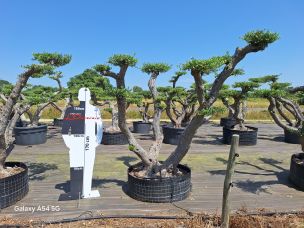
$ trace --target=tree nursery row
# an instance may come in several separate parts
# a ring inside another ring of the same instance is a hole
[[[221,119],[220,123],[223,128],[223,144],[230,144],[232,136],[237,133],[240,137],[240,145],[252,146],[257,144],[258,129],[245,124],[247,108],[247,101],[249,97],[263,98],[268,100],[268,111],[274,122],[284,131],[286,143],[301,144],[304,151],[304,115],[300,105],[304,92],[304,86],[293,87],[287,82],[280,82],[279,75],[269,75],[251,78],[247,81],[241,81],[229,86],[224,82],[231,76],[237,77],[245,74],[246,69],[237,68],[238,64],[250,54],[263,51],[272,43],[279,39],[279,34],[268,31],[259,30],[246,33],[242,38],[245,42],[244,46],[236,48],[233,54],[226,54],[222,56],[215,56],[208,59],[191,59],[180,66],[166,87],[157,87],[157,79],[173,67],[166,63],[145,63],[139,66],[138,61],[133,55],[115,54],[108,59],[105,64],[98,64],[80,74],[70,78],[66,88],[61,85],[62,72],[57,69],[69,64],[72,59],[70,55],[54,53],[33,53],[34,64],[24,66],[24,70],[19,76],[15,86],[2,80],[0,86],[1,104],[0,117],[0,197],[8,191],[6,183],[11,183],[13,178],[19,185],[10,184],[12,194],[5,199],[1,198],[0,208],[6,207],[21,199],[28,191],[27,166],[22,161],[14,162],[6,162],[7,157],[14,152],[14,145],[30,145],[46,143],[47,125],[38,122],[44,110],[50,106],[59,111],[62,115],[53,121],[55,126],[61,126],[65,110],[75,104],[78,90],[83,87],[90,88],[92,104],[111,114],[112,118],[111,125],[104,129],[102,143],[106,145],[123,144],[129,144],[128,149],[140,159],[140,163],[130,167],[128,171],[128,195],[138,200],[150,202],[171,202],[185,199],[189,195],[191,188],[191,172],[190,168],[181,164],[184,157],[189,151],[192,140],[198,128],[208,121],[216,113],[227,111],[227,117]],[[291,159],[290,180],[302,190],[304,190],[304,153],[293,154]],[[140,67],[141,71],[150,77],[147,83],[149,90],[144,90],[137,86],[129,90],[125,81],[128,69],[136,66]],[[131,105],[137,107],[143,120],[133,122],[133,129],[127,123],[126,112]],[[149,149],[144,149],[134,135],[135,133],[150,134],[154,135]],[[171,154],[163,161],[158,160],[163,143],[177,145]],[[56,81],[57,87],[27,84],[30,78],[42,81],[44,76]],[[189,88],[178,86],[180,77],[192,77],[194,81],[193,85]],[[165,112],[171,123],[161,123],[161,116]],[[225,108],[220,108],[214,105],[217,100],[222,102]],[[19,119],[26,114],[29,120],[25,123]],[[214,75],[214,81],[207,81],[206,76]],[[114,79],[115,85],[111,84],[109,78]],[[58,105],[58,101],[64,101],[64,105]]]

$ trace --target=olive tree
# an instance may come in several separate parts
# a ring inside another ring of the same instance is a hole
[[[46,75],[53,75],[56,68],[65,65],[69,63],[71,59],[71,55],[64,55],[56,53],[33,53],[33,59],[39,62],[33,64],[24,66],[24,72],[20,74],[16,83],[8,97],[5,103],[1,108],[0,113],[0,171],[5,172],[5,168],[4,165],[7,157],[13,149],[13,140],[11,132],[7,129],[9,129],[10,118],[13,112],[14,108],[20,97],[22,91],[25,86],[30,78],[38,78],[42,77]]]
[[[275,123],[282,128],[287,131],[292,132],[298,132],[300,128],[304,122],[304,116],[303,111],[297,102],[297,98],[294,93],[300,92],[304,90],[303,86],[292,88],[290,83],[284,83],[278,82],[278,75],[269,75],[259,78],[255,78],[249,79],[254,82],[264,83],[269,85],[269,89],[261,89],[257,92],[261,97],[265,98],[269,101],[269,105],[268,110]]]
[[[259,83],[255,82],[237,82],[231,87],[235,88],[234,90],[226,88],[223,87],[220,91],[219,96],[229,112],[228,117],[229,118],[236,120],[236,126],[234,127],[238,127],[241,130],[247,130],[247,129],[244,124],[246,112],[247,112],[247,107],[246,102],[248,97],[254,90],[260,86]],[[229,103],[229,98],[233,98],[233,103]]]
[[[134,86],[132,90],[135,95],[137,96],[137,100],[134,100],[134,102],[137,106],[139,112],[142,118],[143,122],[148,123],[149,121],[152,117],[149,113],[150,108],[153,104],[152,97],[150,91],[144,90],[141,88],[137,86],[136,87]]]
[[[188,89],[180,86],[176,86],[178,79],[187,73],[184,71],[177,71],[170,81],[172,84],[172,88],[171,86],[159,88],[159,91],[163,93],[164,101],[166,105],[166,113],[172,124],[174,128],[179,128],[188,124],[194,116],[197,109],[197,97],[195,91],[195,86],[192,86]]]
[[[154,103],[154,115],[153,122],[154,140],[148,151],[141,147],[128,128],[126,121],[126,97],[124,96],[126,88],[125,83],[125,79],[126,73],[129,67],[133,67],[138,62],[133,56],[125,55],[115,55],[110,58],[108,63],[118,67],[118,73],[114,72],[108,64],[96,65],[95,68],[101,75],[115,78],[117,90],[116,97],[118,104],[118,110],[119,126],[121,130],[126,136],[129,142],[129,150],[133,151],[142,160],[142,166],[141,175],[148,176],[152,176],[161,173],[161,175],[167,175],[170,173],[176,173],[176,167],[187,153],[190,147],[191,142],[197,130],[217,109],[212,107],[218,96],[219,92],[226,79],[232,75],[238,63],[244,59],[249,53],[253,53],[264,50],[269,44],[274,42],[279,38],[278,34],[263,30],[246,33],[242,38],[248,43],[243,47],[237,47],[233,55],[218,56],[207,59],[192,59],[182,65],[182,70],[190,72],[195,82],[195,90],[198,101],[198,110],[181,136],[179,143],[176,148],[162,164],[158,160],[158,155],[160,151],[163,138],[159,123],[160,115],[164,108],[164,106],[159,98],[155,84],[156,80],[160,73],[168,71],[170,67],[166,64],[159,63],[155,64],[144,64],[141,68],[143,72],[148,73],[150,77],[148,84]],[[216,77],[210,89],[206,90],[202,77],[214,73]]]
[[[26,112],[29,116],[30,122],[28,126],[38,126],[39,122],[40,119],[44,109],[61,98],[60,95],[60,91],[58,91],[58,89],[54,87],[37,85],[38,86],[31,86],[28,88],[22,93],[24,98],[23,99],[23,103],[27,104],[33,107],[33,112]]]

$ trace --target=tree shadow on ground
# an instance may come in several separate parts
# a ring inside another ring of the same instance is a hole
[[[114,179],[97,179],[93,178],[92,183],[92,188],[109,188],[113,186],[111,185],[114,185],[122,187],[126,184],[126,182],[122,180]],[[58,189],[64,191],[64,193],[66,193],[70,192],[70,181],[65,181],[67,182],[57,184],[55,185],[55,189]]]
[[[30,180],[35,180],[39,181],[42,180],[46,178],[45,173],[45,172],[53,170],[57,170],[58,168],[59,167],[55,164],[41,163],[29,163],[27,164],[29,171],[29,172],[28,176]]]
[[[138,161],[138,159],[134,157],[128,156],[119,156],[121,157],[117,157],[116,160],[121,161],[123,161],[123,164],[128,167],[130,167],[132,165],[131,162]]]
[[[268,180],[256,181],[248,179],[243,181],[236,181],[235,184],[236,186],[244,191],[253,193],[258,194],[261,192],[269,193],[268,190],[271,185],[280,184],[285,185],[289,187],[296,188],[293,184],[289,182],[288,178],[289,174],[289,170],[284,168],[281,166],[282,162],[271,158],[259,158],[260,161],[267,165],[269,165],[273,168],[265,168],[258,165],[252,164],[249,162],[242,161],[240,162],[236,162],[236,168],[235,173],[242,174],[257,176],[267,176],[274,177],[274,180]],[[226,170],[213,170],[208,172],[213,175],[226,175]],[[242,171],[237,168],[237,165],[249,166],[257,170],[256,172],[247,172],[246,167],[242,167]],[[222,162],[223,164],[227,164],[227,160],[218,157],[216,160]]]
[[[285,140],[285,139],[284,135],[280,135],[273,137],[270,138],[269,135],[265,134],[266,135],[260,134],[258,135],[258,139],[271,141],[278,142],[284,142]]]
[[[223,145],[223,141],[222,136],[215,134],[209,134],[205,136],[195,136],[193,140],[192,139],[192,143],[198,144],[202,144],[217,145]]]

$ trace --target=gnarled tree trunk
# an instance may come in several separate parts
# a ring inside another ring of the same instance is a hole
[[[0,170],[3,170],[4,168],[5,161],[6,159],[13,147],[13,145],[10,137],[6,134],[9,123],[10,117],[12,113],[14,106],[17,102],[20,96],[22,90],[25,86],[30,76],[34,73],[33,70],[29,70],[19,76],[18,80],[16,84],[8,98],[5,104],[2,108],[0,114]]]

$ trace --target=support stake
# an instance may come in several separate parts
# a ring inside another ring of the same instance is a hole
[[[229,223],[230,205],[229,196],[230,190],[233,185],[231,180],[234,173],[234,169],[236,157],[237,157],[239,156],[238,152],[239,140],[239,135],[233,135],[232,137],[231,146],[227,165],[226,174],[224,182],[223,192],[222,207],[221,224],[221,228],[227,228],[229,227]]]

